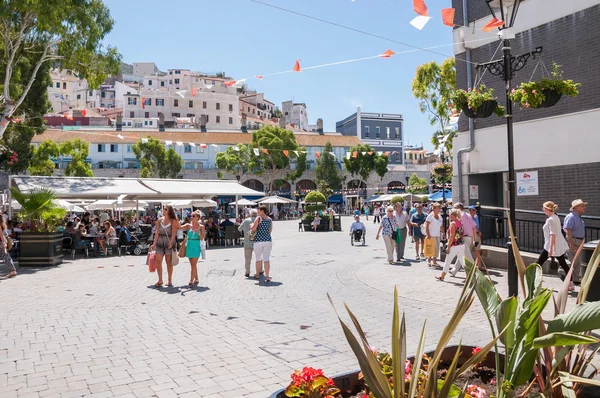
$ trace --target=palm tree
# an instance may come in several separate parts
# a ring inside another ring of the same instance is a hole
[[[14,188],[11,188],[12,196],[22,207],[19,213],[19,218],[27,222],[31,222],[33,232],[55,232],[58,227],[61,223],[67,211],[57,204],[57,196],[51,189],[45,188],[34,189],[29,193],[25,194]]]

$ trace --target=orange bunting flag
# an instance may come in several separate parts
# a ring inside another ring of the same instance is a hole
[[[428,9],[426,5],[425,4],[424,0],[413,0],[414,11],[418,14],[422,16],[428,16]]]
[[[300,62],[301,60],[299,59],[297,60],[296,60],[293,70],[295,72],[300,72],[302,71],[300,66]]]
[[[259,80],[262,80],[263,78],[263,76],[259,75],[254,76]]]
[[[234,85],[235,83],[236,85],[236,81],[234,80],[230,80],[232,81],[228,81],[224,82],[225,86],[229,87]]]
[[[384,52],[384,53],[380,55],[380,57],[385,58],[389,58],[394,55],[395,55],[395,52],[391,51],[393,50],[388,49],[388,50]]]
[[[287,157],[289,157],[289,151],[287,150],[283,150],[284,155]]]
[[[4,120],[1,122],[2,127],[5,127],[7,125],[8,121]]]
[[[451,27],[454,27],[454,23],[455,9],[453,8],[444,8],[446,9],[442,9],[442,19],[444,24]]]
[[[390,153],[391,152],[387,151],[384,153],[384,156],[388,157]]]
[[[197,88],[192,88],[192,96],[195,96],[197,91]]]
[[[269,153],[267,149],[264,148],[263,147],[262,152],[268,155]]]
[[[142,108],[143,109],[145,109],[146,98],[142,98],[141,102]]]
[[[370,151],[372,152],[368,152],[368,153],[370,156],[373,155],[374,152]]]
[[[321,158],[321,156],[320,152],[315,152],[316,158],[319,159]]]
[[[356,151],[352,153],[352,158],[357,158],[358,153]]]
[[[85,117],[87,113],[87,112],[84,108],[82,111],[81,109],[81,114]]]
[[[73,117],[67,114],[66,113],[65,118],[72,121],[74,120]]]
[[[499,20],[496,18],[492,18],[481,30],[485,32],[489,32],[504,25],[504,21],[500,20]]]

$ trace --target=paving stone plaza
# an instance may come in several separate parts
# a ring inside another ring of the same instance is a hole
[[[433,348],[453,309],[461,290],[464,273],[440,283],[433,278],[440,271],[429,268],[424,260],[416,263],[413,245],[407,245],[407,261],[394,265],[387,264],[383,240],[375,241],[375,227],[369,221],[365,247],[352,247],[347,232],[315,233],[298,231],[298,221],[278,221],[273,226],[272,283],[244,278],[243,249],[238,247],[209,249],[206,260],[199,264],[200,286],[188,289],[189,263],[185,260],[175,267],[174,288],[155,289],[156,275],[149,273],[143,256],[66,259],[60,267],[39,270],[20,268],[18,278],[0,281],[0,397],[235,397],[265,398],[286,385],[293,370],[308,366],[322,368],[328,376],[359,369],[326,294],[330,293],[341,315],[345,301],[361,322],[372,345],[389,350],[394,286],[398,287],[401,311],[406,312],[409,350],[415,351],[423,322],[427,319],[427,348]],[[486,319],[476,299],[453,340],[479,346],[491,339]],[[508,290],[505,272],[490,271],[503,298]],[[547,276],[545,285],[556,288],[561,283],[559,279]],[[346,232],[351,219],[345,216],[341,224]]]

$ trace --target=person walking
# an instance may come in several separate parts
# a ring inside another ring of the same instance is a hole
[[[396,242],[396,256],[398,262],[404,260],[405,248],[406,243],[409,220],[408,214],[404,211],[402,203],[395,203],[395,210],[393,215],[397,228],[399,228],[400,238],[400,242]]]
[[[6,276],[6,278],[11,278],[17,276],[16,268],[12,259],[8,251],[8,235],[7,230],[6,221],[3,217],[0,221],[0,259],[6,263],[9,268],[9,272]]]
[[[388,263],[393,265],[394,250],[396,243],[395,239],[392,237],[396,235],[396,231],[398,227],[394,219],[394,209],[391,205],[386,208],[386,215],[383,216],[381,225],[379,227],[376,237],[378,241],[380,234],[383,235],[384,242],[386,247]]]
[[[254,242],[254,248],[256,263],[256,273],[254,276],[255,280],[260,278],[260,274],[264,271],[266,278],[266,282],[270,282],[272,279],[270,275],[270,255],[272,248],[272,235],[273,223],[271,219],[265,206],[261,205],[258,209],[258,216],[255,220],[251,228],[252,231],[256,231]]]
[[[575,284],[580,283],[581,275],[581,255],[576,259],[574,258],[579,247],[585,239],[585,224],[582,217],[585,212],[587,203],[580,199],[576,199],[571,204],[570,212],[564,219],[563,227],[569,247],[568,255],[573,267],[573,280]]]
[[[364,212],[366,217],[366,221],[370,220],[368,219],[370,210],[369,206],[366,203],[364,206]]]
[[[410,224],[413,229],[412,233],[415,243],[416,257],[417,262],[422,258],[424,259],[423,251],[423,247],[425,235],[421,229],[421,226],[425,224],[427,218],[427,214],[423,212],[422,205],[417,202],[416,207],[416,212],[411,216],[410,220]]]
[[[543,204],[543,210],[547,217],[548,217],[543,227],[544,241],[544,249],[540,255],[537,262],[541,267],[546,261],[550,257],[556,258],[561,267],[568,276],[569,269],[570,269],[566,261],[565,254],[568,252],[569,248],[567,241],[562,234],[560,220],[556,214],[558,207],[553,201],[548,201]],[[573,292],[574,288],[574,284],[571,278],[568,290]]]
[[[433,203],[432,208],[432,212],[427,217],[425,222],[427,239],[433,239],[435,247],[434,257],[427,257],[427,262],[429,266],[438,266],[437,262],[437,258],[440,253],[440,243],[441,235],[443,231],[443,218],[440,214],[441,205],[438,203]]]
[[[477,226],[473,219],[469,213],[464,211],[464,207],[462,203],[459,202],[454,204],[454,208],[459,210],[460,218],[463,228],[463,239],[465,246],[465,255],[471,263],[475,263],[472,253],[474,246],[475,237],[477,236]]]
[[[455,276],[457,271],[464,262],[465,246],[463,238],[463,226],[460,220],[460,213],[458,209],[452,209],[449,214],[450,224],[448,230],[448,242],[446,252],[448,254],[446,257],[441,275],[434,277],[440,281],[444,281],[446,275],[449,271],[452,261],[457,257],[457,261],[452,275]]]
[[[481,249],[483,238],[480,226],[480,222],[477,213],[477,206],[469,206],[469,212],[476,226],[476,235],[474,236],[474,240],[473,249],[475,253],[475,264],[478,268],[478,269],[482,271],[487,271],[483,264],[483,261],[481,255]]]
[[[185,256],[189,259],[191,268],[190,281],[188,285],[191,288],[199,283],[198,269],[197,266],[202,250],[201,243],[205,238],[205,227],[200,223],[201,217],[201,212],[197,210],[191,214],[191,223],[187,223],[181,226],[178,230],[187,231],[186,245],[185,250]]]
[[[379,205],[375,205],[373,212],[373,216],[374,218],[373,223],[380,223],[381,221],[381,208]]]
[[[245,269],[245,277],[248,278],[250,277],[251,262],[252,258],[252,254],[254,250],[254,242],[250,238],[250,231],[252,226],[258,215],[257,209],[250,209],[247,218],[242,222],[238,228],[238,231],[242,232],[244,236],[244,247]]]
[[[180,226],[172,206],[163,206],[162,212],[165,214],[156,221],[156,230],[153,244],[150,249],[156,252],[155,257],[156,271],[158,275],[158,281],[154,286],[158,288],[163,285],[162,261],[164,257],[167,267],[168,281],[167,286],[172,286],[173,267],[172,262],[172,256],[177,254],[175,251],[175,243],[176,233]]]

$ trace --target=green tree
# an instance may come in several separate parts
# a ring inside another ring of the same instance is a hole
[[[280,118],[283,116],[282,112],[278,106],[275,106],[273,112],[272,111],[272,116],[279,119]]]
[[[424,178],[420,178],[417,174],[413,173],[409,179],[408,183],[407,192],[417,194],[422,194],[428,192],[428,181]]]
[[[37,148],[33,147],[32,154],[27,171],[32,175],[41,176],[51,176],[55,168],[55,164],[52,160],[52,158],[57,159],[60,155],[60,147],[56,142],[49,140],[43,140]]]
[[[0,69],[4,71],[0,88],[2,93],[0,101],[0,120],[14,116],[23,104],[44,65],[52,64],[71,71],[81,78],[85,78],[92,88],[98,87],[106,78],[108,74],[118,74],[120,65],[120,56],[114,47],[104,48],[102,43],[105,37],[112,29],[114,22],[108,9],[101,0],[69,0],[59,1],[4,0],[0,4],[0,42]],[[24,58],[33,62],[28,74],[20,74],[18,65]],[[4,136],[8,124],[2,124],[0,128],[0,137]]]
[[[179,154],[171,147],[167,151],[162,143],[158,140],[149,136],[146,143],[140,139],[137,143],[132,146],[132,150],[136,156],[136,158],[140,163],[140,177],[145,178],[155,177],[162,178],[176,178],[183,168],[183,160]]]
[[[382,179],[388,171],[387,167],[389,163],[389,158],[384,155],[379,156],[375,150],[370,146],[366,144],[360,144],[350,149],[351,154],[357,153],[357,157],[344,158],[344,164],[347,171],[353,175],[358,175],[366,182],[372,173],[375,172]]]
[[[230,147],[224,152],[219,152],[216,156],[216,164],[218,169],[226,170],[229,174],[243,176],[250,171],[250,166],[252,159],[251,148],[243,144],[238,144],[235,146]]]
[[[273,189],[275,180],[277,179],[277,170],[285,169],[289,169],[285,180],[293,181],[301,177],[306,169],[306,150],[297,144],[295,134],[291,131],[279,127],[271,126],[265,126],[253,133],[252,142],[252,151],[255,147],[259,152],[259,156],[253,155],[250,165],[250,169],[256,170],[258,175],[267,170],[271,170],[271,175],[270,188]],[[295,160],[296,164],[295,170],[289,170],[291,160]],[[268,154],[263,152],[263,148],[267,150]],[[283,151],[287,151],[287,156]],[[295,150],[299,153],[297,156]]]
[[[19,219],[31,223],[31,229],[35,232],[55,232],[62,222],[67,211],[57,204],[57,196],[52,190],[45,188],[41,188],[35,189],[26,194],[22,193],[17,189],[13,187],[11,189],[12,196],[21,206],[19,213]]]
[[[451,97],[456,89],[456,67],[454,58],[448,58],[441,65],[434,61],[420,65],[417,69],[415,77],[412,83],[412,90],[414,97],[418,99],[421,112],[428,115],[431,126],[438,126],[439,131],[451,135],[446,142],[451,144],[453,134],[447,131],[450,124],[450,116],[452,113],[452,104]],[[432,143],[437,150],[440,146],[437,136],[440,133],[435,133]]]
[[[325,186],[328,188],[322,193],[328,192],[331,190],[339,190],[341,187],[343,179],[342,174],[338,166],[337,160],[333,155],[333,145],[328,141],[324,148],[320,158],[316,160],[316,164],[315,173],[318,186]]]
[[[60,146],[60,151],[61,155],[71,157],[71,161],[67,166],[65,170],[65,175],[69,176],[84,177],[93,177],[93,172],[90,164],[86,160],[89,155],[89,143],[78,138],[77,139],[66,141]]]

